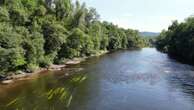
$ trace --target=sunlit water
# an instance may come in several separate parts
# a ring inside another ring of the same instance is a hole
[[[14,107],[38,110],[66,110],[64,109],[73,110],[194,110],[194,67],[176,62],[176,61],[171,59],[166,55],[159,52],[152,48],[146,48],[141,50],[127,51],[119,51],[95,58],[91,58],[79,65],[74,66],[74,68],[84,68],[84,70],[80,72],[85,74],[83,75],[79,74],[67,80],[60,76],[61,77],[52,76],[40,78],[39,80],[24,82],[10,89],[0,89],[0,91],[8,91],[1,96],[0,97],[0,104],[2,101],[1,107],[6,110],[10,107],[14,108]],[[8,102],[7,106],[4,106],[4,102]],[[61,95],[66,94],[68,95]]]

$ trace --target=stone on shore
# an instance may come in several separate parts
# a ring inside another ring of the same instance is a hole
[[[50,65],[48,69],[51,70],[61,70],[67,66],[65,65],[56,65],[52,64],[54,65]]]
[[[85,60],[83,59],[85,58],[75,58],[71,60],[70,60],[65,63],[67,65],[75,65],[80,63]]]
[[[12,80],[5,80],[0,83],[4,84],[9,84],[15,82]]]

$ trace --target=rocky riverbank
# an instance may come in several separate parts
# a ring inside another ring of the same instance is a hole
[[[53,64],[46,68],[41,68],[37,70],[32,73],[28,73],[20,71],[19,74],[12,73],[11,72],[9,76],[0,76],[0,83],[3,84],[8,84],[16,82],[14,81],[23,80],[36,79],[38,77],[43,73],[45,73],[45,71],[60,71],[64,69],[67,69],[69,65],[75,65],[80,63],[84,61],[88,58],[98,56],[100,56],[104,54],[108,53],[108,51],[100,51],[98,54],[92,55],[89,57],[78,58],[68,59],[65,61],[64,60],[64,64],[60,64],[60,65]],[[67,76],[70,75],[69,73]]]

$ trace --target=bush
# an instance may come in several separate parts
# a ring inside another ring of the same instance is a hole
[[[0,22],[8,22],[9,20],[9,14],[7,9],[6,8],[0,7]]]
[[[30,64],[32,63],[28,64],[27,63],[26,71],[29,72],[34,72],[39,69],[39,66],[35,64]]]
[[[0,48],[0,67],[1,73],[4,73],[10,71],[14,71],[20,68],[20,67],[25,65],[26,63],[24,56],[24,51],[20,48],[14,48],[8,49]]]

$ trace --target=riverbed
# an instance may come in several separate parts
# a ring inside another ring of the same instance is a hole
[[[111,53],[98,57],[89,58],[89,59],[82,63],[69,68],[84,68],[77,74],[67,79],[64,75],[66,71],[55,71],[56,75],[52,72],[48,76],[39,78],[32,81],[22,81],[16,84],[10,85],[0,85],[0,108],[7,110],[17,109],[32,110],[34,109],[39,110],[66,110],[64,109],[73,110],[194,110],[194,67],[180,63],[175,60],[171,59],[165,54],[159,52],[153,48],[143,48],[145,49],[131,51],[127,50],[123,50]]]

